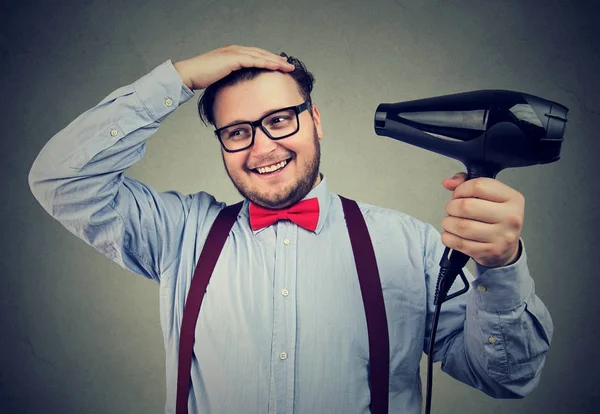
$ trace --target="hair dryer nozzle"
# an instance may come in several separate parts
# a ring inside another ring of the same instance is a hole
[[[482,90],[397,103],[382,103],[377,108],[374,121],[376,134],[389,137],[418,146],[461,161],[466,165],[470,175],[477,170],[477,174],[493,177],[503,168],[531,165],[551,162],[559,160],[568,109],[557,103],[524,93],[501,90]]]

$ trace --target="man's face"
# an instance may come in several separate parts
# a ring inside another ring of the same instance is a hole
[[[246,150],[233,153],[225,152],[222,148],[222,156],[227,173],[242,196],[264,207],[275,209],[286,207],[301,199],[320,182],[319,168],[320,160],[320,141],[323,137],[319,112],[313,104],[313,118],[307,109],[298,115],[300,128],[296,134],[280,140],[271,140],[258,126],[255,131],[254,145]],[[255,121],[270,112],[282,108],[300,104],[304,101],[293,78],[278,71],[264,73],[251,80],[221,89],[216,95],[213,110],[217,128],[241,121]],[[274,172],[262,174],[256,169],[275,165],[282,162],[287,162],[284,167]]]

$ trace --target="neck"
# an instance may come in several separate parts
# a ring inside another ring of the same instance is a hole
[[[317,187],[315,186],[318,186],[322,179],[322,173],[319,172],[319,173],[311,190],[315,188]]]

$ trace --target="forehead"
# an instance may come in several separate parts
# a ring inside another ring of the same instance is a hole
[[[223,88],[216,94],[213,109],[214,116],[217,127],[228,124],[236,120],[254,120],[259,118],[267,112],[284,107],[301,104],[303,100],[296,82],[291,76],[278,71],[273,71],[260,74],[256,78]]]

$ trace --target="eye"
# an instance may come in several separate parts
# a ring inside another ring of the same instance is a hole
[[[240,135],[244,132],[243,131],[239,129],[237,130],[231,131],[229,134],[230,139],[231,137],[235,137]]]
[[[275,124],[280,123],[288,119],[287,117],[283,116],[278,116],[274,118],[270,121],[271,125]]]
[[[243,128],[239,128],[229,131],[227,131],[226,136],[227,139],[235,140],[236,139],[244,139],[248,137],[250,133],[250,132]]]

